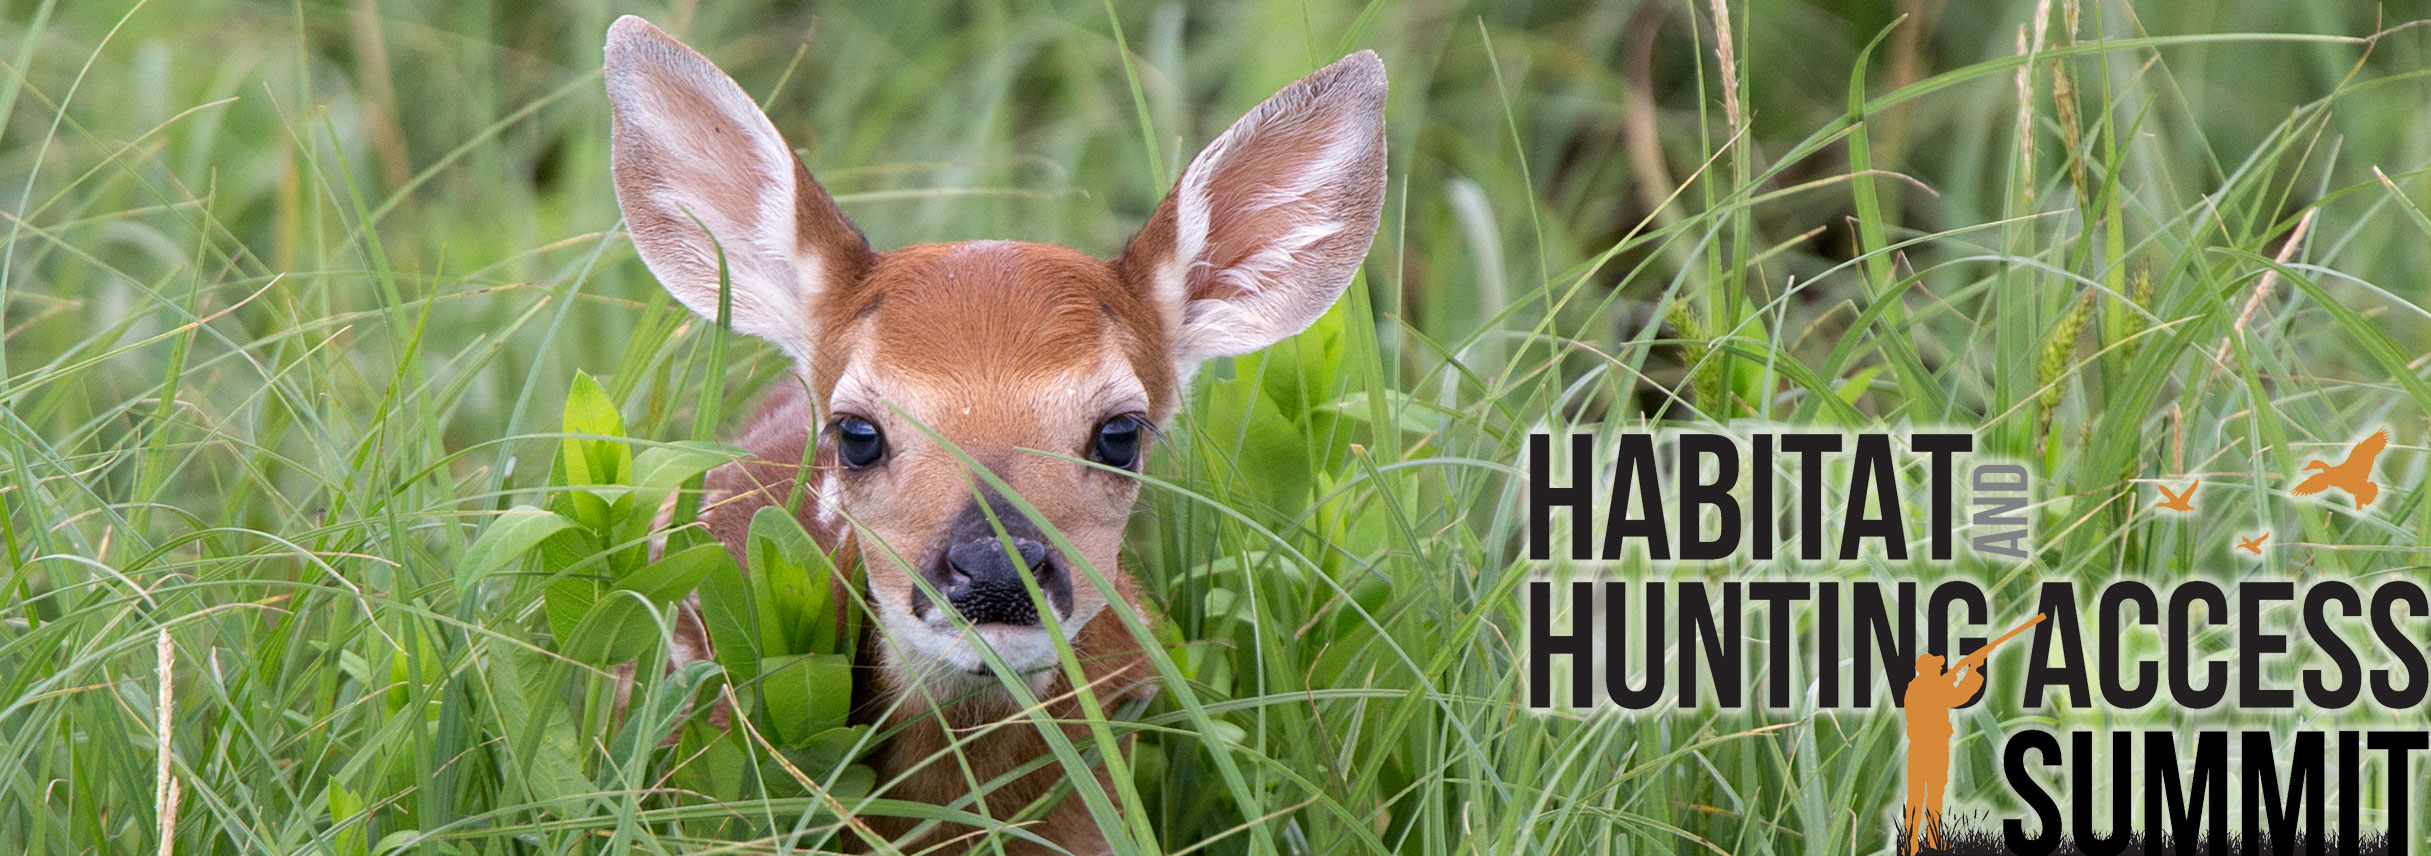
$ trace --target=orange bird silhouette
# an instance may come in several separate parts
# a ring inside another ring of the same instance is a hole
[[[2261,555],[2260,545],[2270,537],[2271,533],[2266,532],[2261,535],[2253,538],[2240,538],[2237,546],[2255,555]]]
[[[2168,499],[2157,503],[2152,507],[2180,511],[2194,511],[2188,499],[2200,483],[2199,479],[2182,491],[2173,492],[2165,485],[2156,484],[2157,490]]]
[[[2334,467],[2318,459],[2305,464],[2304,470],[2319,470],[2292,489],[2290,493],[2300,496],[2313,495],[2334,487],[2353,496],[2358,509],[2368,506],[2377,496],[2380,486],[2370,478],[2377,457],[2388,444],[2388,433],[2385,427],[2354,446],[2344,461]]]

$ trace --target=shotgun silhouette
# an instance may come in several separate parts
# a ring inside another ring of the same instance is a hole
[[[1961,667],[1972,665],[1981,668],[1992,649],[2006,642],[2045,620],[2047,615],[2043,613],[2037,614],[2010,631],[1978,648],[1961,659],[1957,665]]]

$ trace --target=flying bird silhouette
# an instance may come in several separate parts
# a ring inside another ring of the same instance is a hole
[[[2358,509],[2368,506],[2377,496],[2380,486],[2370,478],[2377,457],[2388,444],[2388,433],[2385,427],[2354,446],[2344,461],[2334,467],[2318,459],[2305,464],[2304,470],[2319,470],[2292,489],[2290,493],[2300,496],[2312,495],[2334,488],[2347,492],[2354,498]]]
[[[2270,537],[2271,533],[2267,532],[2251,539],[2243,538],[2239,539],[2238,547],[2256,555],[2261,555],[2260,545]]]
[[[2165,485],[2156,484],[2157,490],[2168,499],[2157,503],[2152,507],[2179,511],[2194,511],[2188,499],[2200,483],[2199,479],[2182,491],[2173,492]]]

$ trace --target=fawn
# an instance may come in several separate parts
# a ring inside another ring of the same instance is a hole
[[[1143,616],[1136,584],[1117,567],[1121,538],[1138,492],[1137,472],[1201,360],[1256,351],[1305,329],[1337,299],[1363,260],[1379,221],[1384,185],[1384,68],[1373,52],[1358,52],[1282,89],[1229,128],[1192,161],[1140,232],[1110,261],[1056,245],[995,241],[915,245],[877,253],[801,163],[752,99],[708,59],[650,24],[628,15],[611,26],[606,47],[614,186],[633,244],[650,271],[681,304],[716,318],[724,270],[731,328],[772,342],[796,362],[796,374],[750,418],[738,441],[752,456],[709,473],[702,517],[713,535],[738,552],[755,510],[787,501],[808,452],[807,497],[792,512],[843,567],[863,563],[859,603],[873,615],[859,652],[864,717],[894,734],[871,758],[892,797],[951,805],[1003,819],[1038,799],[1068,774],[1052,761],[992,789],[973,807],[970,782],[995,783],[1050,752],[978,646],[984,645],[1034,690],[1053,722],[1084,720],[1048,626],[1060,627],[1096,699],[1145,698],[1155,691],[1141,644],[1107,608],[1117,602]],[[1028,831],[1072,852],[1103,852],[1108,845],[1079,798],[1052,806]],[[1020,496],[1078,555],[1068,554],[965,462],[966,456]],[[705,656],[696,618],[679,619],[678,656]],[[868,817],[875,834],[902,835],[910,821]],[[923,842],[967,841],[969,830],[943,824]],[[1031,841],[1008,841],[1009,852],[1048,852]],[[1075,561],[1097,570],[1108,587],[1075,572]],[[951,752],[958,738],[1011,721]]]

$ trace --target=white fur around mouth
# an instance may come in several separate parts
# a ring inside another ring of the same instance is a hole
[[[969,626],[967,633],[939,610],[918,618],[903,611],[886,611],[888,647],[908,674],[938,690],[971,690],[995,686],[995,670],[977,645],[983,644],[993,651],[1009,672],[1024,676],[1037,692],[1053,677],[1059,659],[1056,644],[1043,627],[989,623]]]
[[[993,667],[974,642],[988,646],[1011,674],[1022,676],[1033,691],[1043,693],[1058,673],[1059,654],[1057,645],[1043,626],[990,623],[959,627],[943,609],[934,609],[921,616],[912,615],[907,604],[888,603],[879,610],[887,657],[900,676],[926,685],[941,698],[1002,689]],[[1080,615],[1056,615],[1067,645],[1102,608],[1098,607]]]
[[[1010,671],[1025,675],[1051,668],[1057,664],[1057,650],[1044,627],[990,623],[970,626],[969,632],[994,651]],[[928,622],[927,630],[947,643],[940,659],[949,667],[974,675],[989,675],[993,670],[983,654],[971,640],[949,622],[940,620]]]

